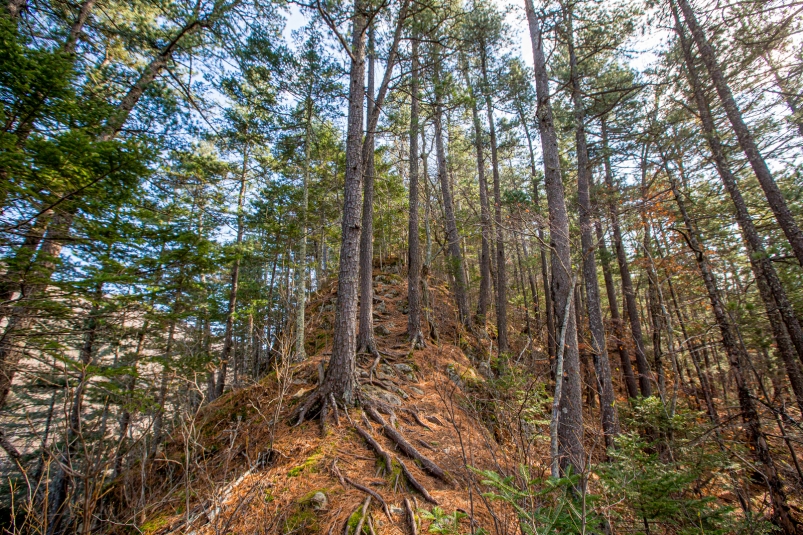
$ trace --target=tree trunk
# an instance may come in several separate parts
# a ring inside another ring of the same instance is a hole
[[[624,324],[619,310],[618,299],[610,265],[610,256],[600,222],[595,222],[597,240],[600,248],[600,262],[602,266],[609,306],[614,332],[614,339],[620,358],[625,385],[629,398],[637,398],[639,394],[638,387],[633,371],[630,356],[624,343]]]
[[[441,65],[438,53],[436,51],[434,61],[435,104],[434,126],[439,180],[441,185],[447,245],[447,267],[454,279],[454,292],[460,322],[467,327],[471,324],[467,298],[467,287],[464,275],[463,262],[454,210],[454,204],[451,185],[447,174],[446,159],[443,137],[443,129],[442,118],[443,114],[442,93],[443,89],[440,85],[440,73]]]
[[[422,268],[419,238],[418,203],[419,192],[418,181],[418,161],[419,157],[418,138],[420,130],[419,119],[419,85],[418,40],[416,35],[411,38],[411,76],[410,135],[409,202],[408,241],[408,320],[407,333],[414,348],[423,349],[426,344],[421,328],[421,272]]]
[[[602,135],[605,169],[605,178],[610,197],[609,206],[614,244],[622,283],[622,291],[624,295],[626,312],[629,319],[635,347],[637,369],[639,376],[639,383],[642,396],[647,397],[652,395],[649,366],[643,344],[643,337],[636,298],[628,264],[627,256],[624,248],[621,229],[614,194],[617,190],[614,185],[609,152],[607,133],[607,124],[603,117],[602,126]]]
[[[321,388],[323,397],[330,392],[346,405],[353,404],[356,385],[356,322],[358,302],[360,232],[360,198],[363,169],[362,149],[364,88],[365,75],[366,21],[363,0],[354,0],[354,7],[349,88],[349,105],[347,122],[346,171],[344,190],[344,205],[342,219],[342,238],[340,251],[338,287],[335,315],[332,355]]]
[[[554,314],[549,283],[549,276],[546,241],[545,240],[542,221],[539,219],[537,222],[537,236],[539,244],[539,254],[544,290],[547,328],[547,342],[548,358],[553,359],[555,355],[556,343],[556,335],[554,318]],[[535,158],[530,130],[522,109],[519,105],[518,110],[524,128],[528,146],[531,176],[533,191],[533,201],[535,205],[537,214],[540,216],[540,199],[537,180]]]
[[[525,4],[534,56],[534,69],[538,102],[538,117],[541,136],[547,198],[549,213],[552,272],[551,288],[556,322],[564,333],[562,344],[558,351],[564,353],[562,374],[557,377],[557,384],[564,384],[559,399],[560,416],[558,431],[560,464],[565,472],[570,466],[575,473],[583,473],[585,468],[585,450],[583,440],[583,428],[580,367],[577,339],[577,328],[574,316],[569,309],[573,291],[569,226],[569,220],[565,202],[556,134],[550,102],[546,62],[543,51],[540,25],[531,0],[525,0]]]
[[[245,148],[243,158],[243,164],[240,181],[240,188],[238,197],[237,220],[237,232],[235,248],[235,257],[231,272],[228,305],[224,337],[224,343],[220,359],[220,368],[217,379],[215,391],[215,399],[223,394],[225,386],[228,362],[232,354],[234,322],[239,286],[240,267],[242,252],[242,244],[244,233],[244,202],[247,182],[248,160],[248,148]]]
[[[570,60],[571,92],[574,109],[576,136],[576,149],[578,165],[578,188],[579,222],[581,233],[582,259],[582,268],[586,294],[586,307],[591,335],[591,350],[599,389],[601,418],[606,447],[610,448],[614,446],[614,437],[620,433],[615,403],[615,395],[613,387],[600,299],[595,253],[596,247],[593,235],[593,216],[590,197],[591,169],[588,156],[585,126],[585,111],[583,105],[574,44],[572,7],[566,10],[568,44]],[[578,302],[576,309],[580,310]]]
[[[476,98],[473,90],[467,68],[464,68],[464,74],[472,105],[472,114],[474,134],[474,142],[476,154],[480,202],[481,230],[480,275],[480,285],[475,322],[484,332],[491,296],[491,258],[490,243],[492,231],[487,181],[485,174],[485,168],[483,140],[483,135]]]
[[[785,235],[799,263],[803,266],[803,233],[799,227],[771,173],[751,133],[743,119],[742,114],[733,96],[730,88],[718,63],[713,49],[705,35],[688,0],[678,0],[678,4],[717,92],[742,150],[755,174],[767,199],[768,203]]]
[[[375,93],[375,47],[374,28],[372,24],[368,31],[368,60],[367,115],[369,119],[369,128],[364,143],[368,143],[368,150],[363,152],[364,171],[361,239],[360,244],[360,266],[359,331],[357,344],[358,352],[374,352],[376,348],[373,330],[373,276],[372,272],[373,248],[373,213],[375,166],[375,133],[370,128],[370,119],[373,114]]]
[[[311,147],[312,97],[312,83],[309,84],[305,106],[306,110],[305,138],[304,143],[305,147],[302,204],[300,218],[301,235],[300,239],[297,263],[296,304],[296,339],[294,361],[300,362],[306,359],[305,344],[305,317],[307,270],[307,239],[310,169]]]
[[[507,335],[507,280],[503,220],[496,130],[488,78],[486,49],[483,43],[480,50],[484,94],[488,121],[493,177],[494,209],[494,218],[496,234],[496,318],[498,337],[497,341],[499,356],[510,350]]]
[[[690,247],[695,250],[698,266],[701,271],[728,357],[736,380],[739,404],[746,427],[747,438],[754,456],[759,464],[763,465],[765,470],[764,474],[773,507],[773,519],[785,534],[793,535],[796,531],[795,524],[790,513],[782,483],[777,472],[751,396],[745,379],[743,370],[748,363],[748,356],[740,344],[719,299],[716,283],[707,265],[703,251],[697,243],[693,232],[689,232],[688,238]],[[737,207],[738,219],[740,223],[748,222],[747,228],[753,227],[728,166],[714,129],[714,125],[707,102],[702,92],[691,55],[691,49],[685,38],[674,1],[671,5],[676,21],[676,30],[680,39],[687,65],[687,73],[690,79],[704,131],[718,170]],[[693,15],[685,0],[679,0],[689,13],[685,13],[687,21]],[[742,226],[743,234],[752,234]],[[749,251],[751,258],[755,257],[753,251]],[[698,26],[697,33],[701,33]]]

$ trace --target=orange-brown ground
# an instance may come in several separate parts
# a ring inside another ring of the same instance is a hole
[[[377,534],[410,533],[403,500],[408,497],[415,510],[432,508],[397,472],[382,474],[375,454],[342,413],[337,426],[332,419],[324,435],[316,418],[294,427],[289,420],[294,409],[317,384],[320,364],[329,356],[336,289],[330,285],[308,307],[308,360],[285,370],[277,369],[257,385],[234,391],[206,407],[195,421],[178,430],[162,456],[156,461],[152,504],[139,521],[143,533],[254,534],[343,533],[350,516],[359,509],[368,495],[346,483],[344,487],[332,471],[335,462],[344,476],[378,492],[390,506],[390,520],[374,499],[370,507],[371,526]],[[488,470],[510,465],[508,451],[497,443],[499,436],[510,436],[512,431],[497,429],[491,432],[464,408],[463,388],[482,389],[483,380],[474,365],[455,342],[479,356],[484,352],[477,339],[457,326],[450,298],[444,286],[431,287],[434,321],[439,328],[440,344],[430,341],[427,348],[410,353],[406,333],[406,282],[396,275],[375,272],[375,322],[377,344],[384,357],[376,376],[399,389],[393,394],[402,401],[402,407],[417,410],[427,430],[402,410],[397,410],[398,430],[422,453],[448,472],[455,482],[449,485],[425,473],[417,464],[397,450],[375,422],[370,429],[359,408],[350,410],[350,418],[370,432],[386,451],[401,458],[448,515],[459,509],[465,513],[459,533],[471,533],[470,522],[487,530],[504,523],[514,533],[514,517],[503,507],[485,501],[479,479],[466,465]],[[357,360],[361,370],[369,370],[374,358],[362,354]],[[324,508],[314,503],[313,496],[320,491],[327,497]],[[426,532],[428,521],[420,519],[419,533]],[[376,387],[368,386],[369,395],[377,395]]]

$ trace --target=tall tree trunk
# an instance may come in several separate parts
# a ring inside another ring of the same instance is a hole
[[[306,359],[305,344],[305,317],[307,270],[307,239],[310,169],[311,147],[312,97],[312,83],[311,81],[307,91],[305,117],[305,146],[302,203],[300,216],[301,224],[301,235],[298,254],[297,265],[296,302],[296,339],[294,361],[300,362]]]
[[[566,10],[567,34],[570,61],[571,93],[574,109],[576,141],[576,149],[578,164],[578,188],[579,222],[581,233],[582,259],[582,268],[586,294],[586,307],[591,335],[591,349],[599,389],[601,418],[606,447],[610,448],[614,446],[614,437],[620,433],[615,403],[615,395],[613,387],[601,306],[595,254],[596,247],[593,235],[593,214],[590,197],[591,170],[587,148],[585,124],[585,111],[582,98],[573,33],[573,10],[569,6]],[[580,310],[578,302],[576,309]]]
[[[652,248],[651,227],[647,213],[649,196],[647,180],[647,164],[648,146],[646,142],[642,149],[640,168],[641,174],[641,197],[640,214],[643,231],[643,240],[641,245],[646,263],[645,269],[647,276],[647,307],[649,311],[652,329],[653,365],[657,378],[659,393],[663,400],[665,392],[665,376],[663,360],[662,345],[663,318],[661,312],[659,293],[659,280],[652,261]]]
[[[426,344],[421,327],[421,272],[422,268],[419,235],[418,206],[419,193],[418,188],[419,170],[418,161],[419,157],[418,139],[421,128],[419,124],[419,83],[418,40],[415,34],[411,40],[411,76],[410,135],[409,202],[408,239],[408,318],[407,333],[413,348],[424,348]]]
[[[744,349],[740,344],[719,299],[716,282],[707,266],[703,251],[696,242],[696,238],[691,231],[688,237],[690,247],[695,249],[698,266],[701,271],[728,357],[736,380],[738,396],[742,419],[746,424],[746,431],[748,442],[757,461],[764,466],[764,477],[769,491],[772,504],[774,521],[788,535],[796,533],[795,523],[791,517],[782,483],[776,469],[751,396],[744,375],[744,369],[749,359]],[[692,87],[706,138],[719,173],[737,207],[737,218],[742,228],[743,235],[754,235],[755,231],[728,165],[716,134],[709,107],[702,92],[691,55],[691,49],[685,37],[674,2],[670,2],[676,22],[676,30],[680,39],[687,65],[687,71]],[[689,13],[685,13],[687,21],[693,15],[685,0],[679,0]],[[749,249],[750,258],[755,258],[757,251]]]
[[[744,120],[720,66],[717,61],[714,50],[705,35],[688,0],[677,0],[686,23],[721,101],[741,148],[749,162],[758,180],[778,223],[786,236],[799,263],[803,266],[803,234],[788,206],[753,137]]]
[[[498,337],[497,341],[499,354],[501,355],[509,350],[509,345],[507,335],[507,283],[505,249],[500,178],[499,169],[497,141],[492,99],[489,86],[486,47],[483,42],[480,47],[480,55],[483,80],[483,90],[488,121],[493,179],[494,207],[494,218],[496,234],[496,318]]]
[[[691,45],[686,37],[681,25],[679,15],[676,14],[676,28],[683,50],[687,74],[700,117],[702,128],[719,176],[734,205],[736,218],[742,233],[743,239],[747,248],[752,269],[757,280],[762,279],[770,291],[764,299],[764,303],[770,318],[777,311],[786,327],[786,331],[797,354],[799,360],[803,363],[803,330],[772,262],[765,249],[750,215],[736,179],[733,174],[716,130],[709,104],[700,81],[691,51]],[[784,341],[783,329],[776,332],[776,342],[781,351],[789,345]],[[759,291],[763,287],[759,284]]]
[[[540,25],[531,0],[525,0],[525,5],[534,57],[534,70],[538,103],[538,116],[541,139],[549,216],[552,269],[551,287],[556,324],[563,333],[558,351],[563,353],[563,373],[557,377],[556,382],[563,385],[561,394],[556,401],[559,405],[560,417],[558,430],[560,465],[566,471],[570,466],[575,473],[583,473],[585,468],[585,450],[583,440],[583,427],[580,366],[577,338],[577,327],[575,319],[570,309],[573,289],[569,226],[569,220],[565,202],[556,134],[550,102],[547,67],[543,49]]]
[[[647,397],[652,396],[652,389],[649,366],[643,344],[643,336],[637,303],[626,254],[624,247],[618,212],[614,195],[617,191],[613,182],[613,175],[611,167],[607,133],[607,124],[603,117],[601,124],[606,184],[610,195],[609,206],[611,221],[611,226],[624,297],[626,312],[629,320],[634,341],[637,369],[639,377],[639,384],[642,396]]]
[[[363,152],[364,177],[363,188],[362,223],[360,247],[360,284],[359,331],[357,345],[359,351],[376,352],[373,329],[373,233],[373,214],[375,163],[374,149],[375,133],[370,128],[370,119],[373,114],[375,93],[375,47],[374,28],[372,24],[368,31],[368,82],[366,99],[369,130],[366,134],[365,143],[369,144],[368,150]]]
[[[470,324],[470,315],[467,298],[467,286],[464,274],[463,261],[454,211],[454,203],[451,185],[449,181],[443,135],[443,98],[442,93],[443,89],[440,85],[440,74],[441,64],[439,54],[436,50],[434,62],[435,104],[434,126],[438,173],[442,193],[448,256],[447,261],[447,267],[454,279],[454,286],[453,290],[458,309],[459,321],[468,328]]]
[[[220,397],[224,391],[229,360],[232,356],[234,322],[239,286],[240,267],[242,252],[242,244],[244,233],[244,204],[247,181],[248,163],[248,147],[245,147],[243,157],[243,161],[238,198],[237,219],[237,233],[235,247],[235,254],[230,277],[229,297],[227,311],[223,346],[220,359],[220,367],[216,383],[215,398]]]
[[[327,396],[331,393],[346,405],[353,404],[356,385],[356,322],[358,302],[360,232],[360,197],[363,172],[362,143],[365,66],[366,16],[363,0],[355,0],[354,5],[349,92],[349,105],[347,123],[346,162],[342,224],[342,238],[340,251],[338,287],[335,315],[332,355],[321,388],[321,396]]]
[[[467,65],[463,70],[472,105],[472,113],[474,136],[474,143],[476,154],[480,201],[481,231],[480,273],[480,284],[475,321],[484,331],[491,297],[491,250],[490,243],[492,230],[487,181],[485,174],[485,166],[483,140],[483,133],[476,99],[469,75]]]
[[[609,306],[614,332],[614,339],[620,358],[624,380],[627,392],[629,398],[637,398],[639,394],[638,387],[633,371],[629,353],[624,342],[624,324],[619,310],[618,299],[610,265],[610,256],[600,222],[595,222],[597,240],[600,248],[600,262],[602,266]]]
[[[554,317],[554,313],[549,282],[549,274],[546,243],[541,220],[537,220],[537,236],[539,244],[539,257],[544,288],[545,304],[547,328],[547,342],[548,358],[553,359],[555,355],[556,343],[556,335]],[[540,198],[537,177],[534,151],[530,129],[521,106],[517,106],[518,112],[523,125],[528,145],[530,168],[533,191],[533,201],[536,207],[536,212],[540,217]]]

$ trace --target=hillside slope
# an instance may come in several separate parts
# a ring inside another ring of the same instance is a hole
[[[414,533],[411,515],[426,528],[428,510],[462,523],[461,532],[514,520],[503,509],[495,512],[478,493],[477,477],[466,466],[493,470],[505,455],[487,428],[465,409],[463,389],[482,390],[484,381],[457,342],[479,354],[479,342],[459,328],[445,287],[431,288],[434,320],[440,332],[440,343],[430,340],[427,348],[410,352],[406,336],[406,285],[398,275],[376,272],[375,277],[375,333],[382,359],[378,362],[370,355],[359,355],[358,364],[363,394],[379,401],[380,411],[354,409],[334,420],[323,434],[317,419],[294,426],[290,419],[295,408],[316,385],[330,349],[334,304],[334,286],[318,294],[309,307],[308,360],[298,365],[279,367],[259,384],[232,392],[203,409],[194,422],[185,423],[152,466],[152,492],[145,515],[138,522],[143,533],[263,533],[267,534],[332,533]]]

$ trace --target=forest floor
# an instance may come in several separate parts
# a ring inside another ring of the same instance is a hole
[[[333,323],[336,283],[316,294],[308,307],[308,359],[300,364],[276,369],[257,385],[233,390],[200,411],[195,421],[183,423],[151,467],[152,494],[144,513],[137,521],[142,532],[150,535],[176,533],[219,534],[357,533],[399,534],[435,532],[470,533],[481,527],[489,532],[516,533],[515,516],[506,508],[483,497],[482,477],[468,468],[503,471],[511,469],[512,429],[493,415],[493,407],[476,409],[486,382],[474,364],[488,358],[487,345],[455,323],[455,315],[446,286],[430,287],[439,342],[429,339],[426,349],[411,351],[406,334],[406,282],[396,274],[376,271],[374,311],[376,340],[382,359],[378,364],[370,354],[357,357],[363,393],[393,409],[369,418],[360,407],[340,414],[338,423],[331,416],[325,433],[315,417],[296,427],[291,419],[295,409],[316,386],[324,363],[331,353],[331,327]],[[439,478],[390,438],[376,420],[385,418],[418,454],[445,472]],[[548,434],[534,443],[548,460]],[[371,446],[358,429],[375,440],[380,449]],[[391,457],[392,468],[387,471],[382,452]],[[473,391],[471,404],[464,392]],[[374,493],[364,510],[369,493]],[[411,526],[411,514],[418,526]]]

